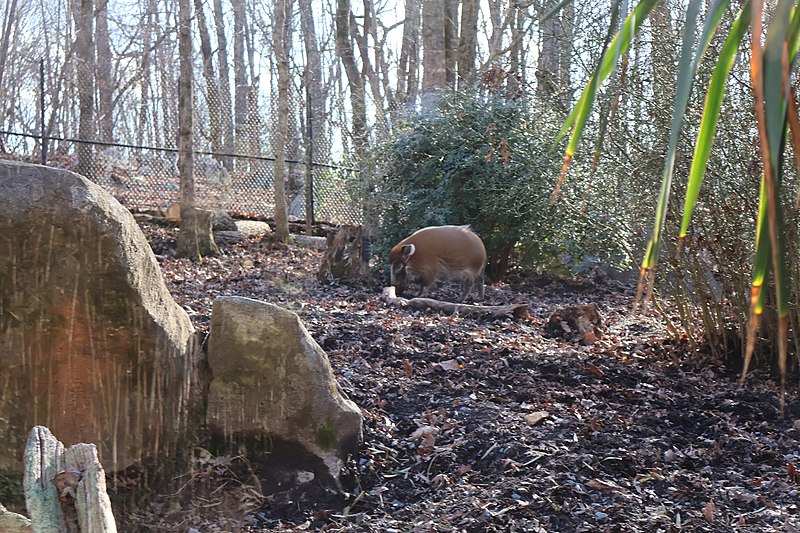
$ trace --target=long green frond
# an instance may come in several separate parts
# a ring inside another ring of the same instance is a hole
[[[744,37],[749,24],[750,12],[750,3],[748,0],[734,22],[724,43],[712,75],[707,94],[690,171],[684,206],[684,212],[679,236],[682,240],[686,236],[694,208],[696,204],[708,161],[716,130],[722,102],[728,77],[735,62],[739,46]]]
[[[572,127],[572,133],[570,143],[567,153],[573,155],[578,141],[592,105],[597,86],[605,80],[611,73],[618,58],[628,50],[633,37],[638,33],[642,24],[659,0],[641,0],[630,15],[626,18],[623,26],[603,52],[598,67],[584,89],[582,95],[566,120],[559,133],[554,144],[558,143]]]
[[[702,4],[701,0],[690,0],[687,8],[682,45],[682,49],[678,67],[677,90],[669,141],[662,177],[662,181],[656,213],[654,227],[642,266],[643,271],[652,269],[656,266],[659,256],[663,226],[665,222],[673,175],[676,150],[680,131],[689,97],[693,79],[695,73],[694,69],[693,52],[695,48],[695,33],[699,9]],[[638,292],[641,296],[641,285]]]

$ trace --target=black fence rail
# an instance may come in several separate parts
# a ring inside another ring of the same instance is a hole
[[[81,171],[87,178],[100,185],[131,210],[166,209],[181,198],[176,149],[139,146],[120,143],[94,142],[48,137],[47,141],[59,141],[61,145],[83,143],[93,147],[91,160],[81,165]],[[195,196],[198,207],[224,210],[235,216],[272,218],[274,214],[274,159],[268,157],[206,152],[200,151],[195,153]],[[306,190],[309,184],[312,192],[311,221],[335,224],[355,224],[360,222],[358,203],[349,192],[358,178],[355,170],[349,167],[290,160],[286,163],[286,187],[287,209],[290,220],[307,220]],[[71,153],[60,150],[44,158],[46,164],[78,171],[77,158]],[[0,135],[25,137],[40,141],[40,136],[4,131],[0,131]],[[34,155],[34,142],[31,142],[30,154],[15,154],[29,161]]]

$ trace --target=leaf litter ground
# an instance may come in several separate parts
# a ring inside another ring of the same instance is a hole
[[[297,312],[330,359],[339,383],[365,415],[365,442],[343,476],[345,495],[327,494],[310,483],[303,489],[264,497],[258,470],[242,457],[197,456],[194,472],[173,495],[154,495],[140,511],[123,519],[123,529],[146,531],[533,531],[797,531],[800,527],[798,492],[800,460],[800,406],[794,381],[787,395],[786,417],[780,416],[775,381],[755,371],[740,388],[736,373],[667,334],[664,321],[655,314],[631,316],[632,288],[620,284],[519,275],[487,287],[486,304],[528,303],[530,319],[479,319],[388,307],[379,298],[381,286],[322,285],[314,278],[322,253],[294,246],[272,249],[253,236],[241,244],[223,246],[223,254],[197,263],[173,257],[176,230],[152,223],[142,223],[169,288],[200,331],[207,331],[213,299],[222,295],[239,295],[272,302]],[[592,302],[598,305],[606,321],[606,336],[591,346],[544,335],[546,319],[559,307]],[[452,300],[458,289],[444,287],[433,295]]]

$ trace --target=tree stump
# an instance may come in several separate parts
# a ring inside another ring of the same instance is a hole
[[[94,532],[101,533],[117,531],[106,487],[104,471],[98,459],[95,444],[76,444],[65,450],[64,446],[46,427],[36,426],[30,432],[24,455],[25,470],[23,481],[27,505],[34,531],[51,533]]]
[[[187,212],[182,214],[180,223],[181,227],[177,242],[176,257],[198,258],[219,254],[219,249],[214,239],[212,228],[212,211],[194,208],[186,210]]]
[[[369,238],[365,233],[362,226],[344,226],[339,229],[333,237],[329,239],[328,246],[323,256],[321,265],[316,277],[323,282],[330,282],[336,280],[354,280],[361,279],[367,274],[370,252],[370,243]]]

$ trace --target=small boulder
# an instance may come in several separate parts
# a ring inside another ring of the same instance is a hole
[[[211,437],[234,449],[243,443],[257,457],[262,455],[267,463],[285,468],[288,464],[296,471],[312,472],[313,476],[331,488],[339,488],[339,474],[348,456],[355,454],[362,439],[362,416],[358,407],[348,399],[337,383],[326,354],[312,338],[297,315],[276,305],[242,297],[221,297],[214,301],[208,355],[208,361],[212,377],[208,401],[207,422]]]
[[[4,533],[28,533],[33,531],[30,519],[21,515],[9,511],[0,503],[0,530]]]

